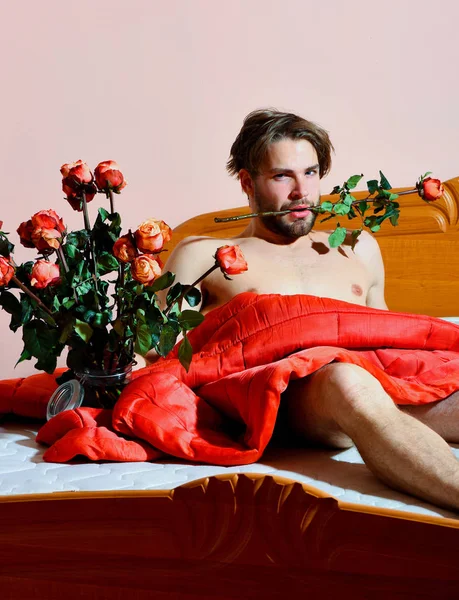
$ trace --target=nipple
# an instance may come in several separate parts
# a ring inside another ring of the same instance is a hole
[[[353,291],[351,292],[357,296],[362,296],[363,292],[363,291],[362,287],[357,284],[352,284],[351,290]]]

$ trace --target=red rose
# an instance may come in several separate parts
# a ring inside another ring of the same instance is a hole
[[[142,223],[138,228],[134,234],[137,246],[142,252],[158,252],[163,248],[164,244],[171,239],[172,232],[170,227],[163,221],[162,221],[151,218]]]
[[[133,278],[137,281],[148,286],[150,284],[161,275],[161,269],[157,260],[150,255],[143,254],[135,258],[131,263],[131,273]]]
[[[93,176],[87,164],[80,160],[73,163],[63,164],[60,170],[63,176],[62,184],[62,188],[67,197],[68,202],[74,210],[82,211],[82,193],[85,192],[86,201],[91,202],[97,192],[97,188],[93,182]]]
[[[72,182],[79,185],[90,183],[93,181],[93,176],[90,170],[88,165],[81,160],[79,160],[73,163],[69,163],[62,165],[60,171],[63,176],[64,180],[68,179]]]
[[[128,263],[135,259],[137,255],[137,251],[131,240],[130,236],[121,236],[115,243],[113,247],[113,253],[116,258],[120,261],[124,263]]]
[[[429,177],[424,179],[422,183],[422,198],[429,202],[438,200],[442,196],[444,192],[444,187],[439,179],[434,179]]]
[[[51,263],[45,260],[38,260],[34,265],[30,277],[30,282],[32,286],[41,289],[48,287],[48,286],[57,284],[60,280],[60,272],[58,264]]]
[[[122,173],[119,169],[118,165],[115,161],[109,160],[99,163],[97,166],[94,173],[97,186],[100,190],[105,191],[112,190],[118,194],[127,184]]]
[[[34,244],[32,241],[32,232],[34,228],[32,224],[32,220],[28,220],[28,221],[21,223],[17,230],[18,236],[19,234],[21,244],[27,248],[35,248]]]
[[[230,246],[231,245],[226,245],[219,248],[218,249],[215,256],[216,261],[223,273],[229,275],[236,275],[248,270],[248,265],[241,250],[238,245]]]
[[[10,281],[14,275],[14,268],[9,264],[8,260],[4,257],[0,255],[0,286],[6,286]]]

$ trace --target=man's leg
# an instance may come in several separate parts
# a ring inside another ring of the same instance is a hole
[[[345,448],[355,444],[369,469],[378,477],[390,486],[438,505],[459,510],[459,464],[448,445],[435,431],[417,419],[399,409],[374,377],[358,366],[344,363],[333,363],[324,367],[306,379],[290,383],[285,395],[290,425],[295,431],[313,441],[330,446]]]

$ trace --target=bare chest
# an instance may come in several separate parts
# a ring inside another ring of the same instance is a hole
[[[213,308],[227,301],[239,293],[248,291],[261,294],[279,293],[287,295],[302,294],[333,298],[362,305],[366,305],[366,299],[370,283],[370,277],[365,266],[349,248],[344,251],[328,248],[321,244],[295,249],[288,248],[272,249],[266,244],[246,244],[240,243],[249,266],[248,272],[232,277],[231,281],[225,280],[221,272],[216,271],[206,280],[203,288],[207,297],[206,305]]]

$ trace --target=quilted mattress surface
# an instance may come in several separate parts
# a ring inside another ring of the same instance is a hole
[[[118,463],[104,462],[92,463],[75,461],[71,464],[44,462],[42,458],[45,449],[34,441],[40,424],[28,424],[13,422],[2,422],[0,426],[0,496],[80,491],[85,492],[130,490],[168,490],[192,481],[220,474],[237,473],[253,473],[282,476],[313,487],[341,501],[367,506],[399,510],[418,514],[457,519],[459,515],[423,502],[404,494],[391,490],[373,476],[363,463],[356,449],[326,451],[303,448],[280,448],[273,446],[268,447],[261,461],[250,465],[226,467],[194,464],[176,459],[166,459],[154,462]],[[452,448],[459,460],[459,445]]]

